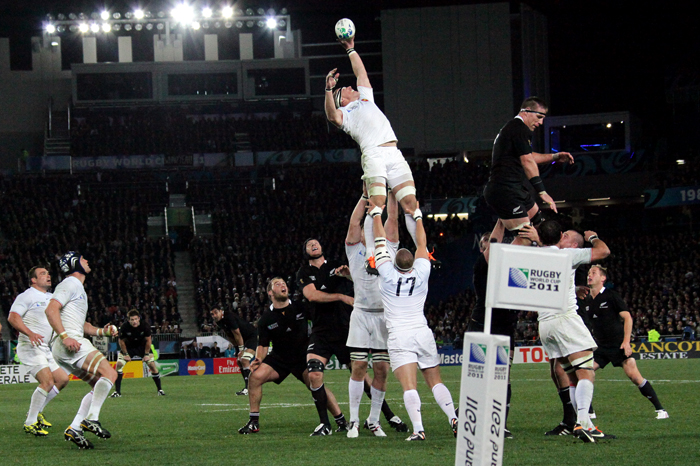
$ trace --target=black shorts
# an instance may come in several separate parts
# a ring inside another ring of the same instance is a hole
[[[304,382],[303,374],[307,367],[305,358],[302,355],[294,361],[286,360],[275,356],[274,352],[266,357],[261,363],[267,364],[278,373],[279,377],[274,382],[278,384],[285,380],[287,376],[291,373],[300,381]]]
[[[314,333],[312,332],[307,350],[307,354],[316,354],[330,361],[332,355],[335,355],[339,363],[349,365],[350,363],[350,349],[346,346],[347,336],[347,332],[345,332],[345,338],[341,340],[325,338],[323,334]]]
[[[142,347],[134,348],[127,348],[127,351],[131,359],[138,358],[142,359],[145,355],[145,350],[144,346],[140,346]]]
[[[484,192],[484,197],[488,205],[495,210],[499,218],[505,220],[522,218],[528,216],[528,211],[536,204],[526,186],[514,186],[491,183],[487,183]]]
[[[244,347],[255,351],[258,345],[257,342],[258,344],[257,334],[254,334],[246,340],[244,342]]]
[[[623,362],[627,359],[633,356],[626,356],[624,350],[620,348],[610,347],[600,347],[594,351],[594,361],[602,370],[608,363],[612,363],[613,367],[622,367]]]

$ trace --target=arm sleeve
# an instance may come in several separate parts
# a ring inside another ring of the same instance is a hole
[[[74,290],[64,281],[59,284],[53,294],[51,299],[53,299],[60,303],[62,307],[66,305],[74,296]]]
[[[592,253],[592,249],[588,248],[581,248],[579,249],[570,249],[571,253],[572,261],[572,268],[575,269],[579,266],[583,264],[589,264],[591,261]]]
[[[240,328],[240,326],[237,318],[231,314],[227,314],[225,321],[226,325],[225,326],[228,331],[232,332],[235,330]]]
[[[145,332],[144,333],[144,337],[146,338],[152,336],[152,334],[151,329],[149,325],[144,323]]]
[[[23,295],[19,295],[15,300],[11,307],[10,312],[14,312],[23,318],[26,313],[28,309],[27,304],[23,298]]]
[[[513,135],[513,144],[514,154],[518,157],[532,153],[533,151],[531,144],[531,140],[532,134],[528,128],[523,124],[518,125],[519,130]]]
[[[423,258],[419,258],[415,260],[414,267],[418,273],[418,277],[424,282],[428,282],[431,270],[430,260]]]
[[[270,342],[270,339],[267,326],[267,320],[264,314],[258,321],[257,325],[258,337],[258,346],[269,346]]]
[[[361,99],[366,99],[371,102],[375,102],[373,93],[373,89],[370,87],[358,86],[358,90]]]
[[[612,292],[612,296],[618,313],[625,312],[629,312],[628,308],[625,302],[619,294],[615,292]]]
[[[297,272],[296,275],[296,280],[299,291],[303,290],[304,287],[312,283],[307,274],[304,267],[300,267]]]

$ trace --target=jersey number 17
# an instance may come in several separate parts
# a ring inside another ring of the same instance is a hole
[[[408,285],[409,281],[411,285],[409,289],[407,294],[405,293],[406,289],[404,288],[404,296],[412,296],[413,291],[414,289],[416,277],[412,277],[404,278],[403,277],[398,280],[396,291],[396,295],[397,297],[401,296],[401,292],[402,284]]]

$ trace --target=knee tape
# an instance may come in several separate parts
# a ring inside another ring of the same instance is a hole
[[[323,373],[325,369],[325,364],[321,361],[317,359],[312,359],[307,362],[308,373],[315,372],[319,372]]]
[[[413,186],[405,186],[399,190],[395,194],[396,199],[400,203],[403,198],[409,195],[413,195],[415,198],[416,192],[416,188]]]
[[[585,356],[577,359],[571,362],[571,366],[573,370],[577,370],[581,369],[588,370],[594,370],[594,360],[593,355],[588,355],[590,356]]]
[[[387,195],[387,190],[386,186],[371,186],[368,191],[369,196],[371,197],[378,196],[382,196],[386,197]]]
[[[354,352],[350,352],[350,357],[351,361],[367,362],[369,359],[369,353],[366,351],[352,351]]]
[[[244,351],[242,356],[241,359],[246,361],[250,362],[254,359],[255,355],[246,351]]]
[[[510,229],[508,230],[511,231],[516,231],[520,230],[525,226],[530,225],[530,224],[529,220]]]
[[[378,363],[388,363],[390,362],[390,358],[388,353],[373,353],[372,357],[372,361]]]
[[[569,362],[562,362],[564,363],[560,363],[561,367],[564,371],[567,374],[575,372],[575,368],[574,370]]]

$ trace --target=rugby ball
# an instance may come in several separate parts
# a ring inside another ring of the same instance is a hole
[[[342,40],[349,39],[354,37],[356,31],[354,23],[348,18],[343,18],[336,23],[335,28],[335,33],[338,39]]]

